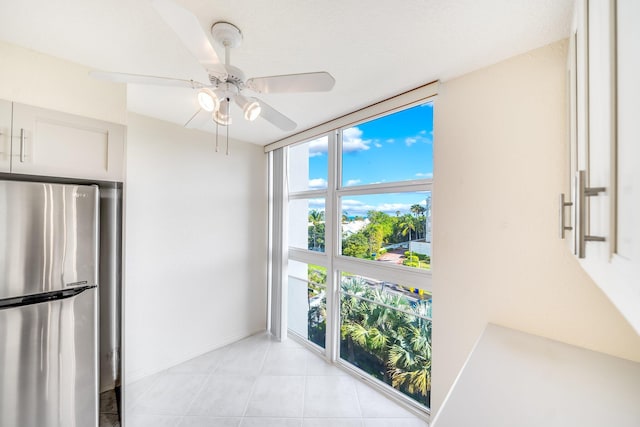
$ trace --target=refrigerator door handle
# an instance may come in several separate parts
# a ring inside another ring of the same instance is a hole
[[[31,295],[8,298],[0,300],[0,310],[34,304],[70,298],[78,295],[87,290],[98,287],[95,285],[88,285],[90,286],[85,286],[62,290]]]

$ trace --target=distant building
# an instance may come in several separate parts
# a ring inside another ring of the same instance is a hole
[[[345,238],[353,234],[358,232],[369,224],[369,219],[360,220],[350,221],[346,223],[342,223],[342,233]]]
[[[424,239],[419,239],[421,240],[417,240],[409,242],[409,251],[429,256],[431,256],[431,242]]]

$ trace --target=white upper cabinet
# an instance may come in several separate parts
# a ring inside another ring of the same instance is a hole
[[[640,3],[636,0],[578,0],[576,20],[575,53],[569,60],[570,68],[569,78],[572,110],[570,129],[572,138],[571,167],[574,177],[571,199],[573,249],[582,266],[636,330],[640,334],[640,206],[640,78],[640,51],[637,44],[640,39]]]
[[[35,107],[13,103],[13,130],[11,164],[11,173],[117,181],[123,181],[125,127],[121,125],[101,121]]]
[[[0,100],[0,172],[10,172],[11,150],[11,125],[12,103],[4,100]]]

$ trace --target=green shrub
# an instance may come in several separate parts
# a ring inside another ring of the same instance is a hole
[[[408,257],[413,255],[413,252],[411,251],[405,251],[404,254],[405,257]]]
[[[411,261],[405,260],[404,262],[403,260],[403,265],[411,267],[419,267],[419,265],[418,261]]]
[[[378,255],[382,255],[386,253],[387,253],[387,249],[385,248],[380,248],[378,251]]]
[[[417,262],[419,261],[419,257],[415,255],[411,256],[408,256],[406,259],[407,262]]]

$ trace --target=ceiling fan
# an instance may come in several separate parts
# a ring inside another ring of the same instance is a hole
[[[207,71],[209,82],[132,74],[97,71],[89,73],[92,77],[116,82],[142,84],[187,87],[197,90],[197,98],[200,108],[185,125],[186,127],[195,117],[207,113],[217,125],[228,127],[232,122],[230,107],[234,103],[241,109],[245,120],[253,121],[260,117],[284,131],[294,130],[297,126],[295,122],[263,101],[252,96],[245,95],[246,90],[261,94],[331,91],[336,81],[328,72],[316,72],[273,76],[245,79],[244,72],[230,63],[230,49],[240,46],[243,37],[239,28],[229,22],[217,22],[212,25],[210,35],[205,32],[194,14],[169,0],[153,0],[152,4],[161,17],[173,30],[185,45]],[[224,48],[225,56],[223,64],[214,48],[212,42]]]

